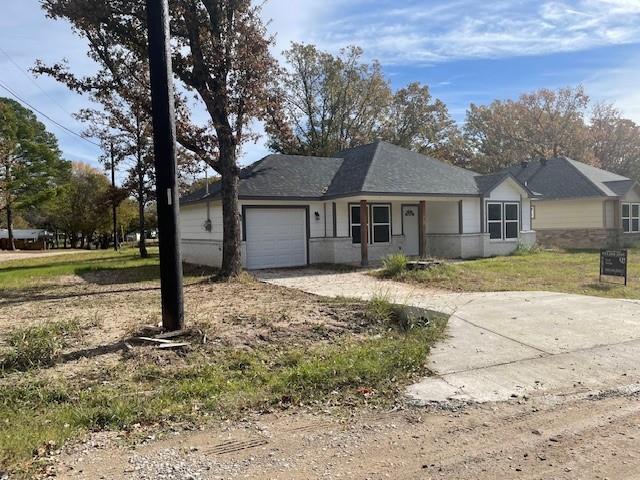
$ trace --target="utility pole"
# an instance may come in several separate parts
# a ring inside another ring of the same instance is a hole
[[[111,173],[112,195],[112,210],[113,232],[113,243],[114,251],[118,251],[118,247],[117,224],[117,207],[115,199],[116,190],[115,181],[115,159],[113,143],[111,141],[110,146],[110,159]]]
[[[184,326],[183,293],[179,224],[179,210],[177,184],[176,138],[174,96],[169,35],[169,13],[167,0],[146,0],[148,32],[148,46],[151,88],[155,170],[156,174],[156,202],[157,206],[160,264],[162,315],[163,328],[168,331],[181,330]]]

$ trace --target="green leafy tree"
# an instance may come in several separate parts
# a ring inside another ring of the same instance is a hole
[[[98,232],[110,232],[110,183],[106,176],[98,170],[84,163],[74,162],[70,180],[61,193],[60,200],[52,214],[63,231],[67,232],[71,240],[71,246],[75,248],[88,246]]]
[[[47,131],[44,125],[38,121],[34,113],[12,100],[0,97],[0,208],[5,212],[8,231],[8,249],[15,249],[13,233],[14,214],[44,202],[55,193],[57,187],[65,178],[69,170],[69,163],[61,159],[55,136]]]

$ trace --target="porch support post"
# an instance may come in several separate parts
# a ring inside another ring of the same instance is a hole
[[[622,244],[621,239],[622,241],[623,236],[622,227],[623,229],[622,220],[622,202],[617,198],[614,202],[614,219],[613,223],[615,230],[615,247],[619,248]]]
[[[361,235],[360,239],[361,249],[361,266],[368,266],[368,225],[369,221],[368,216],[368,206],[366,200],[360,200],[360,229]]]
[[[419,254],[420,258],[426,257],[426,201],[422,200],[419,203],[418,227],[419,235]]]

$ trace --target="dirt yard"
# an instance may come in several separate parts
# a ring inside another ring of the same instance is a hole
[[[429,350],[416,344],[440,338],[388,333],[388,327],[373,329],[366,305],[349,299],[332,300],[247,278],[235,283],[215,283],[187,269],[184,303],[194,346],[188,351],[162,352],[152,347],[125,347],[123,340],[160,321],[160,293],[152,265],[133,265],[119,270],[102,257],[100,269],[64,265],[64,275],[54,276],[55,265],[28,266],[46,276],[31,284],[21,283],[15,265],[5,269],[14,287],[0,290],[0,356],[10,339],[8,333],[65,321],[82,326],[79,332],[67,331],[55,364],[24,371],[0,371],[0,415],[8,426],[0,430],[0,476],[3,480],[3,460],[18,472],[10,478],[111,479],[389,479],[633,479],[640,468],[640,387],[596,392],[578,388],[564,395],[524,396],[480,405],[461,402],[415,408],[402,397],[406,385],[429,373],[424,366]]]
[[[97,435],[60,458],[60,479],[107,479],[277,479],[282,480],[315,479],[500,479],[637,479],[640,466],[640,403],[637,395],[611,394],[590,398],[553,398],[466,407],[453,412],[434,409],[409,409],[393,412],[356,412],[348,418],[305,413],[255,417],[194,433],[169,434],[132,448],[114,446],[124,441],[116,436]]]

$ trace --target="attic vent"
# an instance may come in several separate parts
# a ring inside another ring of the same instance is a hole
[[[322,194],[324,194],[328,191],[328,187],[323,187],[321,191]]]

